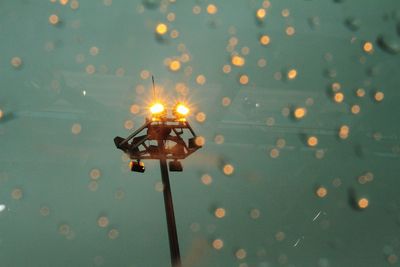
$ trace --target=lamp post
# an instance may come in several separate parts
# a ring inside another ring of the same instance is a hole
[[[164,202],[167,222],[171,260],[172,267],[181,267],[180,253],[171,191],[168,170],[174,172],[183,170],[180,160],[184,159],[201,147],[196,144],[196,135],[186,118],[190,110],[182,102],[174,106],[172,118],[167,116],[167,112],[164,105],[158,101],[150,106],[151,117],[146,119],[144,124],[127,138],[123,138],[118,136],[114,138],[114,142],[117,148],[127,153],[132,161],[130,162],[131,171],[140,172],[144,173],[145,169],[144,163],[140,160],[149,159],[159,159],[163,186]],[[183,137],[184,132],[192,136],[185,141]]]

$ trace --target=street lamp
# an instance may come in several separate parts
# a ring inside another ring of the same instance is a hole
[[[168,170],[174,172],[180,172],[184,170],[180,161],[187,157],[201,147],[194,142],[197,137],[189,123],[186,119],[190,112],[189,108],[184,102],[179,102],[174,106],[171,117],[168,117],[168,113],[166,107],[162,102],[157,100],[149,108],[151,115],[142,126],[126,138],[123,138],[118,136],[114,138],[114,142],[117,148],[128,154],[131,160],[130,167],[131,171],[144,173],[145,169],[144,163],[140,160],[149,159],[157,159],[160,163],[161,175],[164,188],[163,191],[168,230],[169,242],[172,266],[177,267],[181,266],[181,261],[172,198]],[[184,132],[191,136],[186,142],[183,137]],[[154,87],[154,77],[153,79],[153,89]]]

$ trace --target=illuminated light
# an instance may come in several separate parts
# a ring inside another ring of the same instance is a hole
[[[214,141],[216,144],[223,144],[224,142],[224,136],[220,134],[219,134],[215,136]]]
[[[245,250],[241,248],[242,249],[238,249],[235,253],[236,258],[240,260],[244,259],[245,257],[246,259],[247,254],[246,250]]]
[[[68,4],[69,0],[59,0],[59,1],[61,5],[65,5]]]
[[[214,213],[215,217],[221,219],[221,218],[225,217],[226,213],[225,209],[223,208],[217,208]]]
[[[204,85],[206,81],[206,79],[204,75],[198,75],[196,79],[196,82],[201,85]]]
[[[318,143],[318,138],[314,136],[310,136],[307,141],[308,146],[313,147],[315,147]]]
[[[0,118],[1,120],[4,114],[2,110],[0,108]]]
[[[264,0],[262,4],[263,7],[265,8],[269,8],[271,4],[269,0]]]
[[[72,135],[73,134],[75,134],[76,135],[80,133],[82,129],[81,125],[78,123],[74,123],[71,128]]]
[[[205,142],[205,138],[202,136],[197,136],[195,139],[195,144],[198,146],[204,146]]]
[[[205,174],[201,176],[201,180],[204,185],[210,185],[212,182],[212,178],[209,174]]]
[[[383,100],[384,98],[384,93],[379,91],[375,93],[374,98],[377,102],[379,102]]]
[[[13,199],[18,200],[22,198],[23,194],[21,189],[20,188],[16,188],[12,190],[11,195]]]
[[[369,200],[366,198],[363,198],[359,199],[357,203],[359,208],[362,209],[364,209],[368,207],[369,205]]]
[[[97,222],[98,226],[102,228],[105,228],[109,225],[109,221],[108,217],[104,216],[102,216],[98,218]]]
[[[334,92],[338,92],[341,88],[341,84],[337,82],[333,82],[335,83],[332,83],[331,87],[333,91]]]
[[[287,9],[283,9],[281,13],[282,16],[284,17],[288,17],[290,15],[290,11]]]
[[[353,105],[351,108],[351,112],[354,114],[358,114],[360,111],[360,106],[358,105]]]
[[[150,112],[153,114],[160,114],[164,112],[165,110],[164,105],[160,103],[157,103],[153,104],[150,108]]]
[[[217,250],[219,250],[223,248],[224,244],[224,242],[220,239],[215,239],[212,243],[213,248]]]
[[[19,57],[13,57],[11,60],[10,64],[11,62],[11,64],[14,68],[18,68],[20,67],[22,63],[22,59]]]
[[[168,30],[168,26],[167,25],[163,23],[159,23],[159,25],[158,23],[155,30],[157,34],[162,35],[166,34]]]
[[[346,125],[342,125],[339,130],[339,137],[342,139],[347,139],[349,134],[349,127]]]
[[[327,193],[328,193],[326,188],[321,186],[322,187],[320,187],[316,190],[316,194],[318,197],[322,198],[326,197]]]
[[[204,112],[200,112],[196,114],[196,120],[201,123],[205,121],[206,119],[206,114]]]
[[[87,65],[85,69],[86,71],[86,73],[90,74],[94,74],[95,72],[95,67],[93,65],[89,64],[90,65]]]
[[[236,66],[241,67],[245,64],[245,59],[243,57],[236,55],[234,56],[233,56],[231,60],[232,64]]]
[[[261,44],[265,46],[269,44],[270,42],[270,37],[267,35],[262,35],[259,40]]]
[[[356,91],[356,95],[359,97],[364,97],[365,95],[365,90],[362,88],[358,88]]]
[[[227,164],[223,166],[223,172],[225,175],[229,175],[228,176],[233,174],[234,173],[234,169],[233,165],[229,164]]]
[[[373,44],[370,42],[365,42],[363,46],[363,49],[365,52],[370,54],[373,53]]]
[[[50,209],[48,207],[44,206],[42,207],[41,207],[39,211],[42,216],[48,216],[50,212]]]
[[[193,14],[197,14],[196,15],[200,14],[201,10],[201,7],[196,5],[196,7],[195,5],[192,9]]]
[[[170,70],[175,72],[179,70],[181,68],[181,64],[180,61],[176,60],[172,60],[169,65]]]
[[[295,28],[291,26],[290,26],[286,28],[286,34],[290,36],[294,35],[295,33]]]
[[[175,115],[184,116],[188,115],[190,110],[189,109],[186,105],[182,104],[178,104],[178,106],[177,104],[174,110],[175,114]]]
[[[130,111],[132,114],[138,114],[140,112],[140,108],[139,105],[133,104],[132,106],[131,104]]]
[[[90,172],[90,178],[94,180],[98,180],[99,179],[101,175],[101,171],[99,169],[95,168],[96,169],[92,169]]]
[[[111,229],[108,233],[108,237],[111,239],[117,239],[119,236],[119,231],[116,229]]]
[[[229,42],[229,46],[232,46],[233,47],[237,45],[238,43],[238,38],[236,37],[231,37],[228,42]]]
[[[294,115],[296,119],[301,119],[306,115],[307,111],[305,108],[301,107],[297,108],[296,108],[294,112]]]
[[[231,103],[231,99],[228,97],[223,97],[222,100],[222,105],[225,107],[230,105]]]
[[[177,30],[172,30],[170,34],[170,37],[174,39],[178,37],[179,37],[179,31]]]
[[[223,67],[223,71],[226,75],[227,74],[231,72],[231,66],[229,65],[224,65]]]
[[[239,79],[240,84],[244,85],[248,84],[249,80],[249,77],[248,76],[244,74],[245,75],[241,75]]]
[[[296,78],[297,76],[297,70],[295,69],[291,69],[287,74],[288,79],[292,80]]]
[[[190,55],[186,53],[184,53],[180,58],[181,61],[184,62],[188,62],[190,59]],[[205,75],[200,75],[203,76]]]
[[[263,8],[261,8],[257,10],[256,13],[256,17],[261,20],[265,18],[266,14],[266,10]]]
[[[260,58],[257,63],[258,67],[262,68],[266,66],[267,65],[267,61],[263,58]]]
[[[273,149],[272,148],[270,152],[270,156],[271,158],[275,158],[279,157],[280,152],[279,151],[278,149],[274,148]]]
[[[55,25],[59,23],[59,17],[57,15],[53,14],[51,15],[50,15],[49,19],[49,23],[53,25]]]
[[[336,93],[334,95],[334,101],[338,103],[339,103],[343,102],[344,98],[344,94],[340,92]]]
[[[212,15],[217,13],[218,9],[214,4],[209,4],[207,7],[207,12]]]
[[[253,219],[258,219],[260,216],[260,210],[256,209],[252,209],[250,212],[250,217]]]

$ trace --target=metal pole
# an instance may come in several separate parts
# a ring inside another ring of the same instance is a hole
[[[181,263],[179,247],[177,232],[175,220],[173,204],[170,185],[168,171],[167,163],[166,159],[164,155],[164,145],[162,140],[158,140],[158,146],[161,151],[160,166],[163,185],[164,186],[163,191],[165,208],[167,221],[169,241],[171,259],[171,263],[173,267],[181,267]]]

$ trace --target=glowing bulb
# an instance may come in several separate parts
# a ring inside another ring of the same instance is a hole
[[[185,116],[186,115],[189,113],[189,108],[183,104],[178,104],[175,109],[175,110],[177,114]]]
[[[162,113],[165,110],[164,105],[163,105],[160,103],[156,103],[150,107],[150,110],[152,114],[158,114]]]

